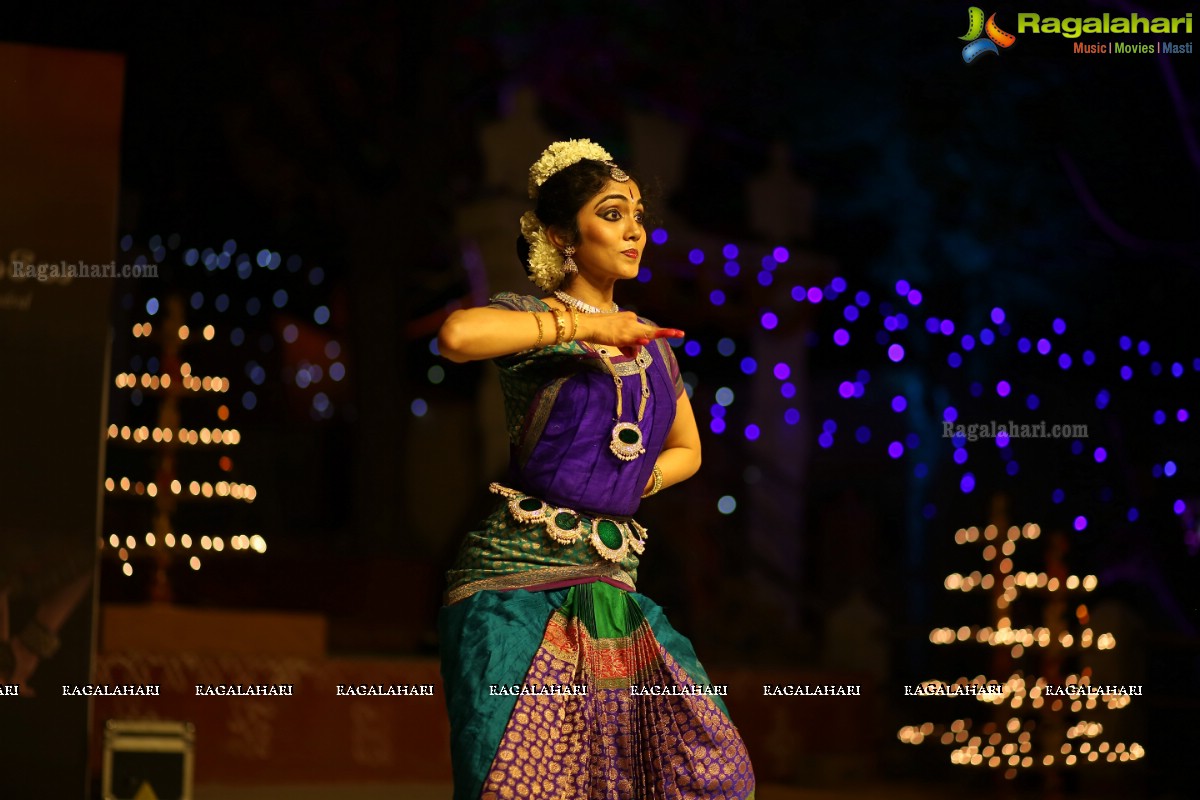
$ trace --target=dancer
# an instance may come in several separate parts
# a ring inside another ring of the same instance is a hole
[[[486,307],[454,311],[439,330],[439,351],[455,363],[492,358],[501,371],[511,458],[506,479],[489,487],[498,496],[495,510],[463,542],[451,570],[439,624],[443,677],[452,735],[455,800],[525,797],[621,800],[754,797],[755,780],[744,743],[687,639],[673,629],[656,603],[636,592],[638,557],[653,541],[633,516],[642,500],[692,476],[701,465],[699,433],[668,338],[684,335],[619,308],[612,299],[615,282],[636,277],[646,243],[640,187],[603,148],[585,139],[553,143],[530,169],[529,194],[537,206],[522,217],[518,252],[529,276],[547,297],[501,293]]]

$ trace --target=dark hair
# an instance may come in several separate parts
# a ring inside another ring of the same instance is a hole
[[[587,201],[601,191],[611,178],[612,167],[603,162],[591,159],[584,159],[559,171],[546,180],[539,189],[535,212],[538,218],[547,229],[553,227],[566,234],[569,240],[574,241],[578,236],[577,214]],[[517,235],[517,250],[518,256],[528,275],[532,277],[528,261],[529,247],[523,236]],[[624,170],[641,188],[641,183],[631,172]]]

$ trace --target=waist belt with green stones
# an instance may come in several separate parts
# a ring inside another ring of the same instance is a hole
[[[523,525],[542,524],[551,538],[560,544],[571,545],[586,536],[594,550],[603,558],[612,562],[622,562],[631,548],[638,556],[644,552],[647,529],[631,518],[618,518],[600,515],[586,515],[566,507],[558,507],[517,490],[492,482],[489,487],[491,492],[508,498],[507,506],[513,519]]]

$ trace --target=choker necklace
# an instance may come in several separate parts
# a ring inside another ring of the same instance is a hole
[[[650,392],[647,377],[647,365],[640,358],[635,360],[640,378],[640,401],[635,422],[622,422],[622,379],[611,361],[608,349],[604,347],[595,347],[613,378],[616,389],[616,423],[613,428],[610,448],[617,457],[625,461],[632,461],[644,453],[643,434],[639,426],[642,420]]]
[[[590,305],[561,290],[556,290],[553,295],[566,305],[575,309],[583,313],[617,313],[619,310],[617,304],[613,303],[610,310],[607,312],[595,306]]]

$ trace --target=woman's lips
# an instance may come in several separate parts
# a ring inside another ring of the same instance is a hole
[[[629,249],[631,250],[622,251],[624,255],[625,255],[631,258],[638,258],[639,251],[635,249]]]

